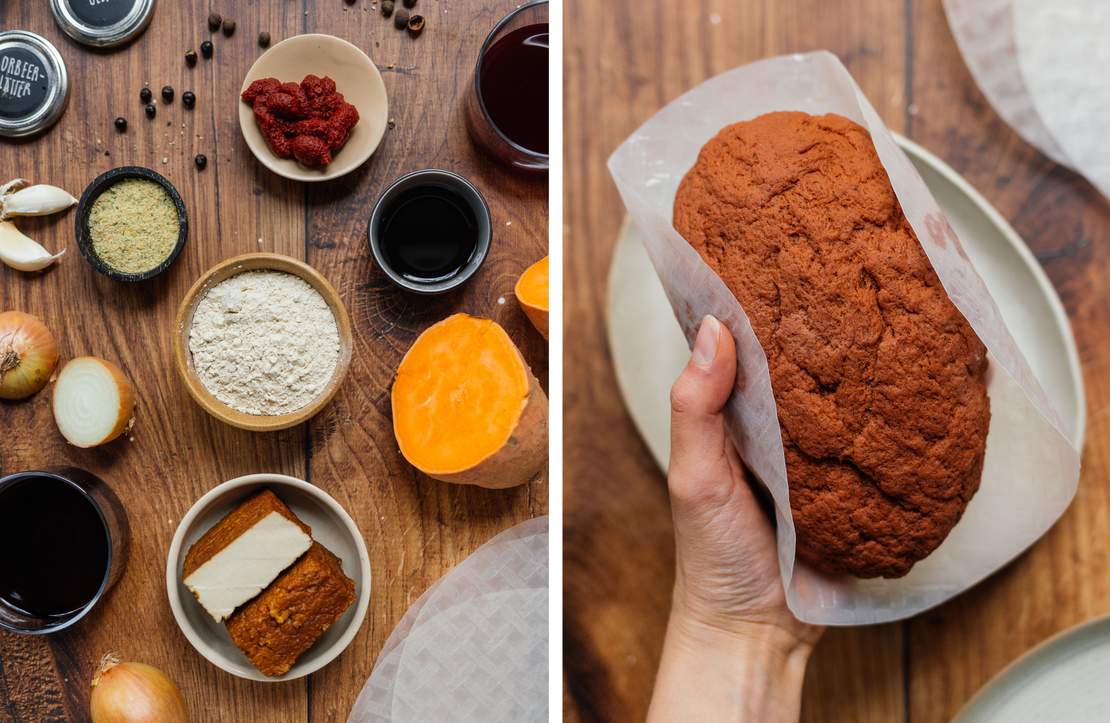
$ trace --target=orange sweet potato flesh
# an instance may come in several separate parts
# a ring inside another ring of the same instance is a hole
[[[546,256],[527,269],[519,278],[515,288],[515,294],[523,310],[537,330],[541,333],[544,338],[548,339],[549,285],[548,281],[549,271],[549,257]]]
[[[402,454],[415,467],[431,477],[447,482],[494,488],[512,487],[536,478],[547,458],[547,398],[527,364],[503,328],[494,321],[461,314],[453,315],[424,331],[406,354],[399,367],[392,391],[393,428]]]

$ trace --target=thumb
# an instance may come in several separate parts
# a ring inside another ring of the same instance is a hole
[[[715,317],[707,315],[702,320],[688,364],[671,389],[671,453],[668,476],[672,495],[680,502],[692,502],[706,497],[719,499],[728,494],[732,486],[728,454],[730,445],[723,410],[732,391],[736,375],[736,354],[734,341],[729,331]]]

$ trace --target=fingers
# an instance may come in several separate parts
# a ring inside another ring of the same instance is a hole
[[[727,455],[729,444],[723,411],[734,385],[736,370],[735,346],[730,331],[712,316],[706,316],[702,321],[689,362],[671,389],[671,458],[668,478],[672,494],[678,501],[692,501],[707,496],[711,498],[727,494],[731,487],[732,476]]]

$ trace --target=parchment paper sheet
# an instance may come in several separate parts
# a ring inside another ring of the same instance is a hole
[[[389,637],[346,723],[423,723],[427,721],[458,721],[462,723],[542,723],[548,719],[548,517],[526,521],[496,536],[434,584],[413,604]]]
[[[1110,145],[1105,142],[1106,129],[1110,124],[1110,83],[1107,68],[1110,58],[1110,4],[1103,0],[943,0],[948,21],[966,64],[996,112],[1021,136],[1053,160],[1080,173],[1110,199]]]
[[[779,563],[790,609],[802,620],[835,626],[880,623],[908,617],[949,599],[999,568],[1039,538],[1060,516],[1075,494],[1080,457],[1062,432],[1058,416],[1016,346],[991,297],[929,191],[840,61],[828,51],[766,59],[717,76],[670,103],[630,136],[611,157],[608,165],[690,344],[704,314],[713,314],[729,327],[737,343],[740,381],[727,409],[734,440],[741,455],[772,495],[777,519]],[[992,415],[981,488],[945,542],[902,579],[892,580],[822,576],[795,559],[795,540],[780,430],[765,357],[746,315],[730,291],[671,226],[673,200],[681,178],[693,164],[701,147],[724,126],[776,110],[798,110],[813,114],[838,113],[868,128],[904,211],[949,296],[988,348],[988,386]]]

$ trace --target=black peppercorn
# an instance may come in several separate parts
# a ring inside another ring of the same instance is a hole
[[[213,53],[213,44],[209,41],[203,41],[200,46],[201,53],[203,57],[207,59],[212,57]]]
[[[196,51],[190,48],[185,54],[185,61],[189,67],[194,67],[197,63],[198,57]]]
[[[195,106],[196,98],[195,94],[191,91],[185,91],[182,96],[182,102],[185,107],[190,109]]]
[[[265,48],[269,46],[271,41],[270,33],[264,31],[259,33],[258,40],[258,45]]]
[[[415,7],[417,3],[417,0],[403,0],[403,4],[405,8],[409,8],[410,9]]]
[[[425,21],[423,16],[418,14],[410,16],[407,26],[408,31],[412,37],[417,37],[422,31],[424,29]]]
[[[175,93],[174,89],[170,86],[166,85],[161,90],[161,95],[163,99],[167,104],[173,101]]]
[[[114,122],[115,128],[121,133],[126,131],[128,123],[126,119],[122,117],[117,117]]]
[[[194,159],[195,164],[197,169],[202,170],[206,167],[207,163],[207,157],[203,154],[197,154]]]
[[[148,118],[153,119],[156,115],[156,107],[152,104],[147,104],[145,107],[145,113]]]
[[[408,11],[403,9],[398,9],[394,15],[394,24],[397,29],[406,29],[410,17]]]
[[[388,18],[393,14],[394,8],[394,0],[383,0],[381,4],[381,11],[383,15]]]
[[[152,96],[152,92],[149,87],[145,87],[140,90],[140,98],[141,102],[145,104],[150,103]]]
[[[225,19],[222,24],[222,30],[225,37],[231,37],[234,33],[236,28],[236,24],[234,20],[229,19]]]
[[[209,29],[214,32],[220,28],[223,21],[222,17],[216,13],[211,13],[208,17],[208,21],[207,19]]]

